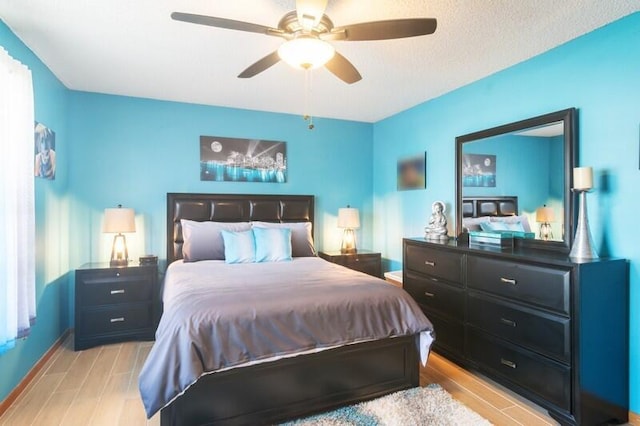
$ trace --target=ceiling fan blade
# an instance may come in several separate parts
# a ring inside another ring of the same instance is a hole
[[[325,68],[326,68],[337,77],[345,82],[345,83],[352,84],[362,79],[360,74],[351,62],[339,53],[335,51],[335,54],[331,60],[325,64]]]
[[[298,21],[301,27],[307,30],[310,30],[318,24],[323,15],[327,5],[327,0],[296,0],[296,10]]]
[[[246,69],[238,75],[238,78],[250,78],[264,71],[279,62],[280,58],[277,51],[275,51],[270,54],[264,57],[253,64]]]
[[[410,18],[408,19],[403,19],[368,22],[344,26],[335,28],[329,33],[323,34],[321,38],[327,40],[364,41],[393,39],[411,37],[431,34],[435,32],[437,25],[437,20],[432,18]]]
[[[172,19],[179,21],[209,26],[226,29],[257,33],[269,35],[285,37],[285,33],[281,30],[257,24],[216,17],[193,14],[177,12],[173,12],[171,16]]]

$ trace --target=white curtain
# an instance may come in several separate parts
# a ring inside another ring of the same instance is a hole
[[[35,318],[35,218],[34,195],[34,110],[33,91],[31,71],[25,66],[13,58],[0,45],[0,354],[15,346],[16,339],[28,335]]]

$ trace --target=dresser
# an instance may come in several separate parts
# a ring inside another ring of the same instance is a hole
[[[75,350],[82,350],[93,346],[129,340],[153,340],[161,311],[158,281],[157,265],[112,267],[108,264],[88,263],[76,270],[75,277]]]
[[[318,253],[319,257],[333,263],[339,264],[348,268],[362,272],[381,278],[382,277],[381,254],[382,253],[365,250],[358,250],[357,253],[342,253],[339,251],[321,251]]]
[[[628,263],[621,259],[598,259],[581,263],[572,261],[566,254],[528,249],[471,248],[466,244],[428,242],[421,238],[403,239],[403,281],[405,290],[410,293],[433,323],[436,331],[435,351],[467,368],[480,372],[547,409],[550,415],[563,424],[582,425],[596,425],[615,419],[626,422],[628,414],[628,320]]]

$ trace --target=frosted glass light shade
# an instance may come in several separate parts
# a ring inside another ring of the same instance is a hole
[[[360,227],[359,214],[358,209],[354,208],[346,207],[348,208],[340,208],[338,214],[338,227],[341,228],[356,229]]]
[[[285,62],[295,68],[304,69],[314,69],[324,65],[335,55],[335,50],[333,46],[327,42],[310,36],[300,36],[282,44],[278,50],[279,57]]]
[[[105,214],[103,228],[103,233],[123,233],[134,232],[136,231],[135,224],[135,214],[133,209],[119,207],[117,208],[109,208],[105,209],[104,214]]]
[[[536,222],[544,223],[553,222],[555,221],[555,217],[553,208],[544,206],[539,208],[536,211]]]

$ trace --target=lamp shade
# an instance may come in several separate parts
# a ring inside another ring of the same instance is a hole
[[[119,207],[117,208],[107,208],[104,212],[105,218],[104,216],[103,233],[121,233],[134,232],[136,231],[135,224],[135,214],[133,209]]]
[[[555,217],[553,208],[545,206],[541,207],[536,210],[536,222],[545,223],[553,222],[555,221]]]
[[[574,189],[579,190],[589,190],[593,188],[593,171],[592,167],[577,167],[573,169],[573,185]]]
[[[300,36],[282,44],[278,50],[279,57],[285,62],[295,68],[306,69],[314,69],[324,65],[335,55],[335,50],[333,46],[327,42],[311,36]]]
[[[337,226],[340,228],[356,229],[360,227],[359,212],[357,208],[346,207],[348,208],[340,208],[338,214],[338,222]]]

